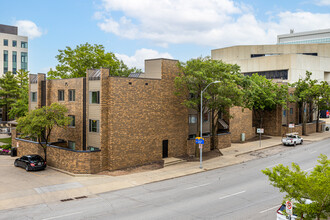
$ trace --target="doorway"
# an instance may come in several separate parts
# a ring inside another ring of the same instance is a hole
[[[167,158],[168,156],[168,140],[163,140],[162,145],[162,150],[163,148],[162,153],[162,158]]]

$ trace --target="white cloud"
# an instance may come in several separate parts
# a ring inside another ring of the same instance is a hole
[[[317,5],[322,6],[330,6],[330,0],[317,0],[316,3]]]
[[[28,36],[30,40],[31,39],[32,39],[40,37],[43,33],[41,29],[33,22],[28,20],[19,20],[15,22],[15,26],[18,26],[18,29],[19,35]]]
[[[124,63],[129,67],[136,67],[143,70],[144,68],[144,61],[145,59],[164,58],[168,58],[173,59],[173,57],[168,53],[159,53],[159,52],[155,50],[142,48],[142,49],[137,50],[133,56],[128,56],[124,54],[120,54],[116,53],[115,55],[118,59],[123,60]]]
[[[190,43],[215,47],[242,44],[251,44],[272,43],[276,43],[276,35],[285,33],[289,33],[290,28],[296,31],[305,31],[318,29],[329,28],[330,24],[330,13],[320,14],[322,13],[298,12],[282,12],[276,15],[272,15],[268,21],[261,21],[256,18],[250,5],[242,4],[238,4],[231,0],[160,0],[156,1],[148,0],[103,0],[103,5],[104,11],[100,11],[96,12],[95,17],[99,18],[99,27],[104,31],[129,39],[147,39],[158,45],[166,46],[170,44]],[[115,17],[111,14],[121,14],[121,17]],[[330,0],[321,0],[326,5]]]

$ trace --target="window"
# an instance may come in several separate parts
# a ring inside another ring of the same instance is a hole
[[[8,51],[6,50],[4,50],[4,59],[3,57],[4,65],[3,63],[4,67],[4,73],[8,72]]]
[[[283,110],[283,117],[286,117],[286,110]]]
[[[293,108],[290,108],[290,115],[294,114],[293,113]]]
[[[196,115],[189,115],[189,124],[193,124],[197,123],[197,119]]]
[[[14,51],[12,53],[12,70],[13,74],[16,74],[17,68],[17,53],[18,52]]]
[[[208,122],[209,120],[209,113],[204,113],[203,116],[203,122]]]
[[[3,44],[4,46],[8,46],[8,39],[4,39]]]
[[[76,116],[72,115],[67,116],[71,118],[71,120],[69,126],[71,127],[75,127],[75,117]]]
[[[58,90],[58,101],[64,101],[64,90]]]
[[[90,103],[93,104],[99,104],[100,102],[100,92],[98,91],[93,91],[91,92],[90,93],[90,98],[89,96],[90,100]]]
[[[31,92],[31,102],[37,102],[37,92]]]
[[[75,101],[75,90],[69,90],[69,101]]]
[[[87,146],[89,147],[87,149],[91,151],[95,151],[100,149],[99,148],[91,146]]]
[[[97,132],[98,134],[99,130],[99,120],[91,120],[90,118],[89,123],[89,132]]]
[[[17,47],[17,41],[15,40],[12,41],[12,46],[15,47]]]
[[[68,141],[68,146],[70,149],[75,150],[75,142],[73,141]]]
[[[27,71],[28,67],[28,56],[27,52],[22,52],[21,55],[21,69],[23,69],[23,70]]]
[[[28,43],[27,42],[21,41],[21,48],[28,48]]]

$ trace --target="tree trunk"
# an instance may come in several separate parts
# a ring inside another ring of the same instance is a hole
[[[302,135],[306,135],[306,115],[304,109],[305,111],[305,105],[307,104],[303,103],[302,106],[301,113],[302,111]]]
[[[316,132],[319,132],[319,121],[320,115],[320,111],[318,108],[317,112],[318,110],[317,115],[316,128]]]
[[[199,111],[197,115],[197,132],[196,137],[199,137],[200,135],[200,123],[202,123],[200,120],[200,116],[201,112]],[[200,157],[199,145],[197,144],[195,144],[195,157],[199,157],[198,158]]]
[[[215,143],[215,139],[217,134],[216,129],[217,126],[215,125],[218,124],[214,121],[217,121],[217,117],[215,115],[215,110],[212,110],[211,113],[211,135],[210,150],[214,150],[216,148]]]
[[[44,152],[44,158],[47,163],[47,144],[44,148],[43,146]]]

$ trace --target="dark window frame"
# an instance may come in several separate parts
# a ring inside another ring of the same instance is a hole
[[[37,92],[31,92],[31,102],[37,102]]]
[[[75,89],[70,89],[68,90],[69,96],[69,101],[75,101]]]
[[[99,133],[100,127],[99,129],[100,125],[99,120],[97,120],[89,119],[89,132],[98,133]]]
[[[90,104],[100,104],[100,91],[90,91]]]
[[[69,118],[70,116],[71,120],[69,126],[70,127],[75,127],[75,115],[68,115]]]
[[[65,99],[65,91],[63,90],[58,90],[58,101],[64,101]]]

